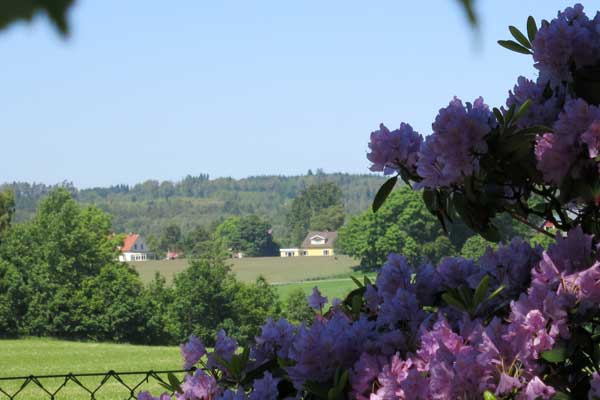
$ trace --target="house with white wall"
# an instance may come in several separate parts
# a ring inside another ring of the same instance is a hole
[[[280,256],[283,257],[310,256],[334,256],[334,243],[337,237],[337,232],[333,231],[310,231],[302,243],[300,248],[280,248]]]
[[[120,249],[119,261],[125,262],[136,261],[144,261],[151,260],[155,259],[154,254],[150,250],[147,245],[144,238],[137,234],[129,233],[125,238],[123,244]]]

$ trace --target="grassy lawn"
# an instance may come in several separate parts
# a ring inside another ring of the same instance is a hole
[[[322,294],[327,297],[330,302],[335,298],[343,299],[349,292],[357,287],[355,283],[349,278],[340,278],[336,279],[328,279],[311,281],[295,282],[275,285],[281,299],[285,300],[290,293],[298,288],[302,289],[305,293],[307,295],[311,294],[314,287],[317,286]],[[362,281],[363,274],[357,273],[352,275]],[[373,274],[368,274],[370,279],[374,281],[375,277]]]
[[[143,346],[120,344],[72,342],[49,339],[28,338],[17,340],[0,340],[0,377],[56,374],[117,371],[117,372],[159,370],[174,370],[181,369],[182,363],[178,347],[151,346]],[[95,399],[129,399],[129,391],[111,377],[104,386],[96,394]],[[79,399],[91,399],[89,394],[72,382],[68,382],[55,398],[56,400]],[[31,382],[15,399],[20,400],[42,400],[51,398]],[[11,394],[18,390],[23,381],[0,381],[0,388]],[[41,379],[41,383],[52,392],[63,383],[65,379]],[[88,387],[95,387],[101,383],[102,377],[83,377],[78,379]],[[124,381],[133,387],[145,377],[141,375],[123,377]],[[152,380],[142,385],[143,390],[161,391],[161,387]],[[0,400],[9,398],[0,392]]]
[[[278,283],[302,281],[309,279],[345,276],[352,274],[358,263],[355,259],[345,256],[337,256],[335,257],[290,257],[286,258],[276,257],[264,257],[235,259],[229,260],[232,265],[232,269],[238,279],[245,282],[254,281],[259,275],[263,275],[270,283]],[[169,282],[173,275],[185,269],[188,265],[187,260],[180,260],[135,262],[131,264],[139,273],[144,282],[151,281],[155,273],[159,271]]]

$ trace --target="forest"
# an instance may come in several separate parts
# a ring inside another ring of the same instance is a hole
[[[318,168],[314,173],[310,169],[305,175],[291,176],[266,175],[240,179],[226,178],[211,179],[207,174],[189,175],[178,181],[166,181],[150,180],[132,185],[119,184],[111,186],[80,189],[68,182],[51,185],[39,183],[16,182],[0,184],[0,191],[9,189],[14,193],[16,206],[14,221],[21,222],[32,218],[40,199],[58,187],[66,189],[80,204],[96,206],[112,216],[113,231],[118,232],[138,232],[147,237],[159,237],[169,225],[177,225],[185,235],[200,226],[211,230],[228,217],[256,215],[268,221],[271,225],[275,239],[283,245],[292,234],[286,226],[288,215],[293,199],[310,186],[330,182],[341,189],[344,214],[356,215],[368,208],[376,191],[384,181],[383,177],[367,174],[325,173]]]

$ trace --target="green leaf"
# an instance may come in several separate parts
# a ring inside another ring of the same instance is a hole
[[[511,122],[515,112],[516,105],[514,104],[510,106],[504,117],[507,125]]]
[[[462,311],[466,311],[464,304],[458,299],[455,296],[448,292],[446,292],[442,294],[442,298],[448,305],[458,309]]]
[[[365,274],[363,278],[364,284],[365,287],[368,284],[372,286],[373,286],[373,284],[369,277],[366,275]]]
[[[487,292],[489,287],[489,275],[485,275],[481,280],[478,285],[475,291],[473,298],[473,307],[476,307],[475,308],[482,303]]]
[[[343,390],[346,386],[349,380],[349,370],[345,369],[339,378],[337,382],[336,387],[337,387]]]
[[[384,203],[387,198],[390,194],[397,183],[398,177],[394,176],[386,181],[380,188],[377,193],[373,202],[372,206],[373,212],[377,212]]]
[[[537,32],[537,25],[535,20],[533,16],[529,16],[527,20],[527,32],[530,43],[534,44],[533,43],[535,39]]]
[[[494,107],[493,110],[493,112],[499,124],[504,126],[505,124],[504,118],[501,111],[498,108]]]
[[[516,134],[519,135],[523,135],[530,134],[534,137],[536,136],[535,134],[551,133],[553,132],[552,128],[545,126],[539,125],[535,125],[537,126],[533,126],[517,131]]]
[[[178,379],[173,373],[168,373],[168,375],[167,376],[172,388],[174,389],[174,391],[181,393],[182,391],[179,380]]]
[[[515,52],[528,55],[532,54],[530,50],[525,47],[522,46],[516,42],[511,40],[500,40],[499,39],[498,44],[505,48]]]
[[[554,396],[553,395],[552,400],[571,400],[571,397],[567,394],[563,392],[556,392]]]
[[[74,4],[76,0],[38,0],[34,1],[15,0],[11,1],[0,1],[0,31],[14,22],[21,20],[32,21],[39,13],[45,13],[62,35],[68,35],[69,29],[67,18],[68,11]]]
[[[477,17],[474,10],[473,3],[474,0],[459,0],[463,7],[469,21],[472,26],[475,27],[477,26]]]
[[[529,110],[531,106],[532,102],[528,99],[520,106],[514,117],[513,121],[516,121],[525,115]]]
[[[486,400],[497,400],[497,397],[491,392],[486,390],[483,395],[483,399]]]
[[[600,343],[594,343],[593,348],[593,358],[595,362],[599,365],[600,365]]]
[[[438,197],[437,192],[436,190],[428,189],[424,189],[423,192],[422,197],[423,195],[423,200],[426,206],[430,213],[434,214],[438,211],[439,207]]]
[[[352,299],[352,313],[354,317],[354,318],[358,318],[360,316],[360,312],[362,307],[362,296],[354,296]]]
[[[501,240],[500,234],[498,230],[493,224],[489,223],[480,230],[479,233],[483,238],[491,242],[497,243]]]
[[[531,49],[531,44],[527,38],[515,27],[513,26],[509,26],[509,30],[513,37],[522,45],[527,49]]]
[[[353,276],[350,276],[353,281],[357,286],[359,288],[365,287],[364,286],[358,279]]]
[[[489,301],[490,301],[497,296],[503,291],[505,287],[502,285],[499,287],[490,294],[486,300]]]
[[[565,347],[560,345],[554,348],[554,349],[542,352],[541,357],[548,362],[557,363],[561,362],[565,360],[567,356],[567,351]]]
[[[307,381],[304,383],[304,387],[308,392],[313,394],[322,399],[328,400],[326,399],[330,398],[328,397],[329,393],[329,386],[325,384],[312,381]]]
[[[544,98],[547,99],[551,98],[553,96],[554,92],[551,87],[550,82],[551,81],[548,81],[544,88],[543,95]]]

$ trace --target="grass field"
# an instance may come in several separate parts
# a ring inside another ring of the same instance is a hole
[[[291,292],[299,288],[304,291],[306,295],[311,294],[314,287],[317,286],[322,294],[327,297],[330,302],[335,298],[343,299],[350,291],[357,288],[356,284],[349,278],[337,278],[335,279],[327,279],[310,281],[296,282],[275,285],[281,299],[284,301]],[[352,274],[361,281],[363,274],[358,274]],[[374,280],[375,278],[373,274],[368,274],[370,279]]]
[[[158,370],[177,370],[183,367],[178,347],[148,346],[140,346],[121,344],[71,342],[48,339],[28,338],[17,340],[0,340],[0,377],[56,374],[117,371],[117,372]],[[129,391],[112,378],[96,394],[95,399],[112,400],[129,398]],[[90,395],[72,382],[68,383],[55,398],[56,400],[79,399],[90,399]],[[44,396],[44,392],[31,382],[28,387],[14,399],[19,400],[39,400],[50,399],[48,395]],[[23,381],[0,381],[0,388],[11,394],[18,390]],[[41,383],[52,391],[58,388],[65,379],[42,379]],[[102,377],[83,377],[78,379],[83,383],[91,387],[101,382]],[[125,382],[133,386],[144,378],[140,375],[123,377]],[[145,390],[161,391],[161,387],[152,380],[141,387]],[[0,400],[9,398],[0,391]]]
[[[310,279],[337,277],[346,277],[354,273],[358,263],[355,259],[347,256],[337,256],[335,257],[265,257],[234,259],[230,260],[233,271],[239,280],[246,282],[254,281],[260,275],[264,276],[271,284],[304,281]],[[173,275],[187,268],[188,264],[187,259],[180,260],[135,262],[130,264],[139,272],[142,281],[147,282],[152,280],[156,272],[162,274],[170,282]]]

